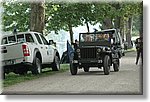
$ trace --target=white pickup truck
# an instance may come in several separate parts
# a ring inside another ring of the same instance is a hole
[[[19,32],[21,33],[5,35],[2,37],[1,44],[2,61],[2,65],[4,70],[4,76],[5,74],[5,73],[14,72],[14,73],[22,75],[27,73],[27,71],[31,71],[33,75],[34,74],[39,74],[42,72],[42,68],[51,67],[53,71],[58,71],[60,68],[60,57],[58,52],[55,46],[53,44],[51,39],[49,42],[44,38],[45,37],[41,34],[36,32]]]

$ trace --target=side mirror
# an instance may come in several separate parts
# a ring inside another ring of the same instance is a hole
[[[54,43],[54,41],[53,40],[49,40],[49,45],[55,44]]]
[[[56,42],[53,42],[53,43],[56,48]]]
[[[52,41],[54,40],[49,40],[49,45],[54,45],[56,48],[56,42]]]

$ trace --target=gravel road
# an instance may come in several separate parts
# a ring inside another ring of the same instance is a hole
[[[66,95],[71,94],[131,94],[142,94],[142,68],[141,69],[140,65],[135,65],[135,59],[136,53],[134,52],[129,52],[131,53],[127,53],[126,56],[121,59],[121,63],[120,70],[119,72],[114,72],[112,68],[110,74],[111,75],[104,75],[102,69],[95,68],[91,68],[90,71],[91,72],[83,72],[83,70],[81,69],[79,70],[78,75],[72,76],[69,71],[61,73],[57,73],[57,74],[39,78],[34,80],[23,82],[3,89],[3,94],[68,94]]]

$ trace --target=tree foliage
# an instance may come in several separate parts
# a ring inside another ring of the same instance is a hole
[[[96,3],[98,2],[83,3],[77,2],[79,3],[56,3],[50,2],[52,3],[45,3],[45,31],[48,32],[53,31],[57,32],[62,29],[70,32],[70,36],[74,37],[73,36],[72,26],[73,27],[77,27],[81,25],[87,25],[88,32],[89,30],[89,24],[94,25],[98,23],[100,23],[100,28],[102,29],[115,28],[119,28],[125,35],[126,30],[123,28],[130,29],[132,28],[127,28],[128,23],[130,18],[133,18],[133,30],[138,29],[140,29],[140,25],[138,20],[141,18],[137,18],[137,16],[142,15],[142,8],[140,2],[135,2],[137,3],[131,2],[132,3],[120,2],[112,2],[106,3],[108,2],[104,2]],[[4,30],[6,31],[11,30],[16,26],[21,31],[25,31],[31,28],[29,26],[30,24],[30,19],[29,21],[31,9],[29,3],[21,3],[9,2],[5,2],[4,4],[3,2],[4,10],[3,16]],[[138,27],[135,22],[137,22],[139,25]],[[73,40],[73,38],[70,39]],[[134,20],[136,19],[137,21]]]
[[[18,31],[27,31],[29,28],[29,24],[30,20],[29,22],[30,14],[30,10],[29,3],[21,3],[9,2],[5,2],[3,3],[4,11],[2,17],[3,15],[3,22],[4,26],[3,30],[6,31],[11,31],[15,28],[13,27],[17,27]]]

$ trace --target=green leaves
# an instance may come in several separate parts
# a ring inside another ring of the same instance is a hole
[[[6,31],[12,31],[14,29],[15,25],[19,31],[27,31],[29,28],[29,20],[30,14],[29,16],[30,11],[29,4],[27,3],[20,3],[8,2],[4,2],[3,5],[4,9],[3,16],[3,22],[4,26],[3,30]]]
[[[54,3],[50,2],[52,3],[45,3],[45,18],[46,16],[45,23],[45,31],[49,32],[50,31],[56,31],[56,32],[62,29],[69,31],[68,30],[68,24],[71,24],[72,27],[76,27],[80,25],[84,25],[88,23],[94,25],[98,23],[102,24],[102,27],[105,19],[108,18],[113,22],[118,19],[119,16],[121,19],[122,20],[127,20],[130,16],[142,14],[142,9],[139,2],[135,3],[117,2],[108,2],[110,3],[105,2],[101,2],[79,3]],[[4,26],[3,30],[6,31],[13,30],[16,25],[18,27],[16,28],[20,31],[26,31],[29,29],[30,21],[29,22],[30,14],[30,9],[31,11],[30,4],[28,3],[23,3],[19,2],[17,3],[12,1],[10,2],[4,2],[3,5],[5,11],[3,13],[3,22]]]
[[[80,23],[78,14],[77,9],[75,6],[75,4],[61,4],[57,5],[59,4],[55,5],[51,4],[52,5],[51,8],[47,8],[47,11],[51,11],[48,16],[49,19],[50,17],[48,24],[49,28],[56,30],[58,30],[63,29],[68,30],[67,25],[68,27],[68,23],[71,23],[74,27],[79,25]]]

